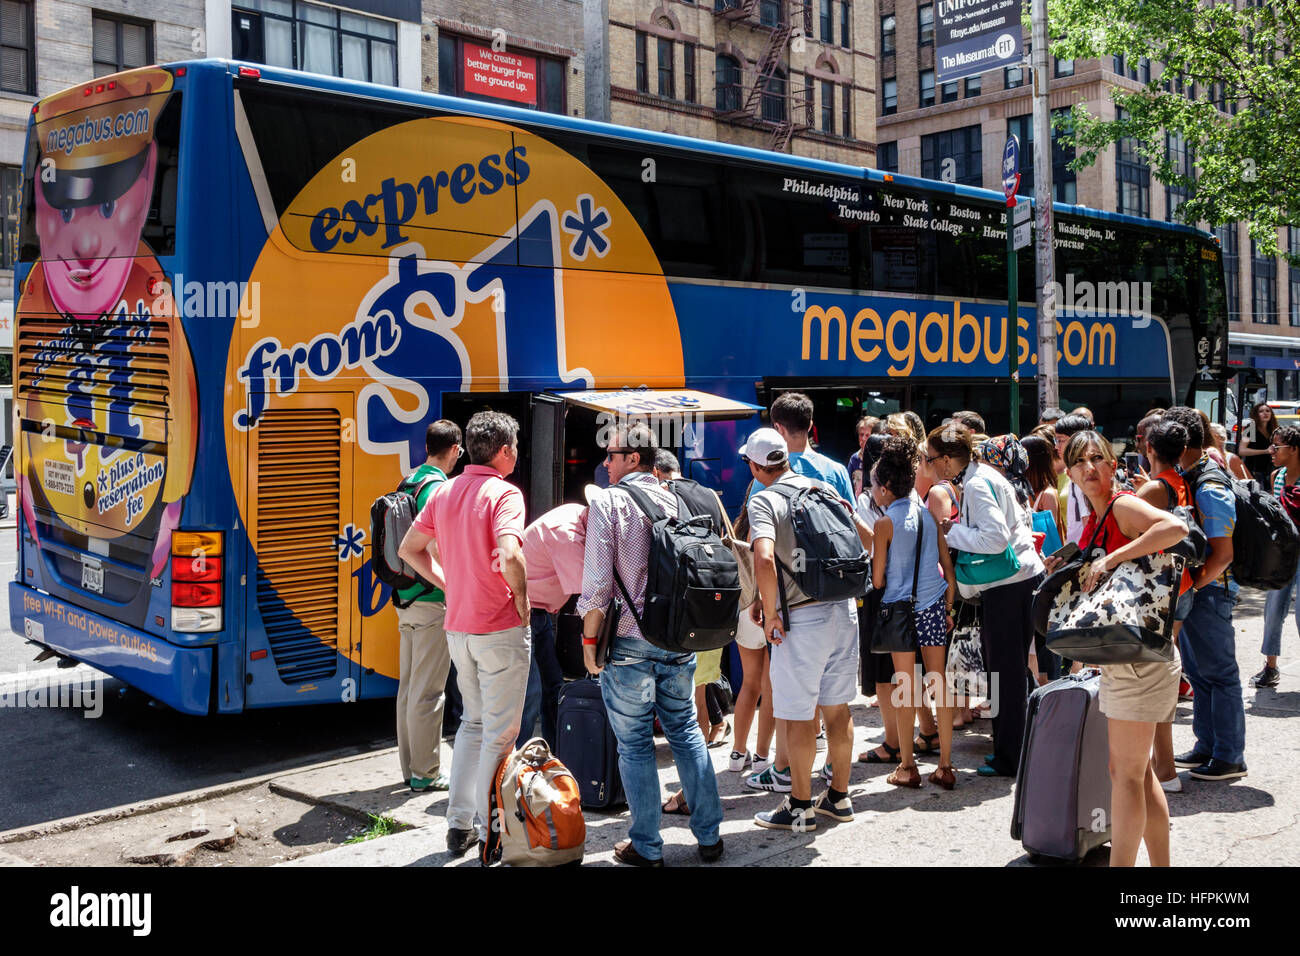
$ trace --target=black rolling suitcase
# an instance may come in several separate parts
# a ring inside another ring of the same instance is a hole
[[[597,679],[582,679],[565,684],[559,695],[557,710],[557,739],[554,753],[578,781],[581,804],[586,809],[609,810],[626,802],[618,766],[617,742],[609,722],[599,683]]]
[[[1110,841],[1111,788],[1108,767],[1108,736],[1106,719],[1097,706],[1101,679],[1097,670],[1084,670],[1044,685],[1033,692],[1028,700],[1026,724],[1016,784],[1011,833],[1032,857],[1041,856],[1077,862],[1094,848]]]

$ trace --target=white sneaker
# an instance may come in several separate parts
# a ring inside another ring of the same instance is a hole
[[[774,757],[761,757],[753,754],[752,758],[751,769],[754,774],[759,774],[773,766]]]
[[[827,741],[825,731],[823,730],[817,734],[815,744],[817,752],[824,752],[827,748]]]
[[[1177,775],[1169,781],[1161,781],[1160,784],[1164,791],[1173,793],[1182,792],[1184,788],[1182,782],[1181,777]]]
[[[742,772],[751,759],[751,755],[747,751],[743,753],[735,751],[732,751],[729,758],[728,771],[735,773]]]

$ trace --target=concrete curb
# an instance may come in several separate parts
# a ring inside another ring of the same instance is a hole
[[[103,823],[181,806],[258,787],[272,780],[298,773],[340,765],[374,756],[375,751],[360,752],[348,751],[304,767],[283,769],[254,777],[116,807],[11,830],[0,832],[0,846],[86,828]]]

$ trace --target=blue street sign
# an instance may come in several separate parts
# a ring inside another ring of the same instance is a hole
[[[1008,200],[1015,196],[1019,186],[1020,176],[1019,140],[1014,134],[1008,137],[1004,150],[1002,164],[1002,182],[1004,190],[1004,194]]]

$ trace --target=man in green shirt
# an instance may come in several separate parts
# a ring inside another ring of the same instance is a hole
[[[399,685],[396,703],[398,747],[402,773],[412,790],[449,790],[449,778],[440,769],[440,749],[450,657],[445,630],[446,605],[444,592],[436,588],[424,595],[424,584],[396,592],[402,603],[415,599],[405,608],[396,608],[399,622]],[[438,420],[429,425],[426,432],[426,461],[401,486],[415,495],[417,515],[454,467],[463,450],[461,428],[450,420]]]

